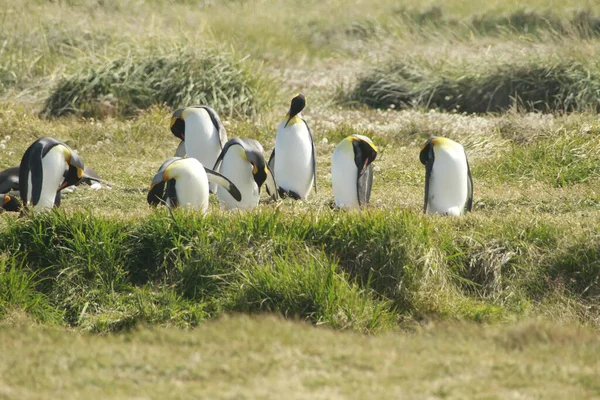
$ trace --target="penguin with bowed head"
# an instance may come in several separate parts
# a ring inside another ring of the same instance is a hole
[[[21,200],[26,206],[31,207],[35,210],[49,209],[56,205],[60,205],[60,191],[65,188],[76,184],[81,180],[84,174],[84,163],[77,153],[64,143],[53,138],[44,137],[37,140],[24,152],[19,168],[19,188]]]
[[[290,109],[278,126],[275,147],[269,161],[269,166],[273,172],[279,188],[279,196],[284,197],[290,196],[294,199],[305,199],[309,196],[312,185],[317,193],[316,156],[314,138],[311,130],[307,123],[302,117],[301,112],[305,109],[306,101],[304,94],[297,94],[291,101]]]
[[[213,170],[217,171],[232,181],[242,194],[242,201],[235,200],[225,188],[221,187],[217,188],[217,196],[222,206],[228,209],[251,209],[256,207],[259,203],[261,186],[265,184],[267,192],[273,199],[277,199],[277,187],[271,171],[267,165],[264,157],[262,145],[256,140],[245,138],[235,138],[228,141],[225,145],[215,164]]]
[[[227,141],[227,134],[219,116],[211,107],[205,106],[191,106],[179,109],[174,112],[171,119],[170,128],[172,133],[177,137],[182,140],[176,152],[176,156],[185,156],[195,158],[204,165],[213,166],[223,147]],[[215,184],[210,184],[211,192],[215,192],[216,188]]]
[[[426,170],[425,181],[424,212],[431,214],[440,214],[457,216],[471,211],[473,200],[473,185],[471,173],[466,153],[462,145],[448,138],[434,136],[428,139],[420,151],[420,160]]]
[[[205,167],[195,158],[188,158],[172,157],[163,163],[154,177],[147,197],[148,203],[153,206],[163,203],[171,207],[180,207],[198,210],[205,214],[209,204],[209,181],[225,188],[237,202],[242,200],[242,196],[236,186],[229,180],[220,174]]]
[[[367,137],[362,135],[354,134],[347,137],[337,145],[332,156],[331,173],[332,184],[336,206],[342,208],[352,208],[356,209],[364,206],[369,203],[373,179],[373,168],[372,163],[375,159],[377,155],[377,149],[374,143]]]

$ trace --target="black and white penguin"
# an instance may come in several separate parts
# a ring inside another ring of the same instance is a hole
[[[277,197],[277,187],[271,171],[267,165],[264,157],[262,145],[256,140],[245,138],[236,138],[228,141],[225,145],[215,164],[214,169],[232,181],[242,194],[242,201],[237,201],[231,196],[228,191],[221,187],[217,188],[217,196],[222,206],[228,209],[250,209],[254,208],[258,205],[260,197],[260,188],[264,182],[266,185],[267,193],[275,198]]]
[[[60,203],[60,191],[66,187],[74,185],[80,181],[84,174],[84,163],[77,153],[64,143],[49,137],[44,137],[35,141],[25,152],[22,158],[19,169],[19,188],[21,200],[24,204],[38,210],[50,208]]]
[[[424,212],[431,214],[461,215],[472,210],[473,198],[473,185],[471,173],[466,153],[462,145],[452,140],[442,137],[430,137],[420,151],[420,160],[426,169],[424,205]]]
[[[169,206],[196,209],[206,214],[209,203],[209,181],[223,187],[239,202],[242,198],[240,192],[234,184],[222,175],[204,167],[197,159],[173,157],[163,163],[154,177],[147,198],[150,205],[154,206],[162,202]]]
[[[374,161],[377,155],[377,149],[373,142],[368,137],[361,135],[355,134],[345,138],[336,147],[332,156],[331,173],[332,184],[336,206],[343,208],[358,208],[365,205],[369,202],[373,179],[373,167],[371,163]]]
[[[223,147],[227,141],[227,134],[219,116],[211,107],[205,106],[192,106],[179,109],[172,115],[170,127],[172,133],[182,141],[176,152],[176,156],[184,156],[196,158],[205,166],[213,166]],[[210,184],[211,192],[216,191],[216,186]]]
[[[306,100],[304,94],[298,94],[292,99],[289,111],[279,125],[277,131],[275,147],[269,161],[269,165],[279,186],[279,193],[281,197],[289,196],[295,199],[306,199],[310,192],[312,185],[317,192],[316,169],[316,159],[314,137],[308,125],[301,115],[301,111],[305,108]]]
[[[5,195],[0,195],[3,199],[3,203],[1,207],[0,208],[0,213],[6,211],[16,212],[20,211],[22,205],[18,198],[14,196],[7,194],[3,194]]]

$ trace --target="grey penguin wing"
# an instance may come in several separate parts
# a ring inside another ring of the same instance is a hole
[[[467,164],[468,182],[467,180],[468,188],[468,195],[467,200],[465,206],[466,211],[470,212],[472,210],[473,200],[473,185],[472,176],[469,163],[467,157],[466,153],[465,151],[465,156]]]
[[[315,191],[316,194],[317,192],[317,174],[316,157],[315,144],[314,140],[314,136],[311,129],[305,120],[302,117],[302,120],[306,126],[308,130],[310,136],[312,151],[312,158],[313,180],[314,178],[313,183]]]
[[[424,201],[423,212],[426,213],[427,211],[428,202],[429,198],[429,194],[431,179],[433,164],[434,160],[430,158],[427,162],[425,166],[426,167],[425,182],[425,188]]]
[[[275,176],[275,167],[274,169],[275,163],[275,149],[273,149],[268,162],[268,167],[272,174],[274,179],[276,179]]]
[[[219,141],[221,149],[223,148],[227,141],[227,136],[226,131],[222,122],[220,118],[214,109],[208,106],[201,106],[198,108],[204,108],[209,115],[213,124],[216,128],[219,134]]]
[[[357,193],[358,201],[360,206],[364,206],[368,204],[370,197],[372,187],[373,177],[373,167],[371,163],[367,167],[362,169],[359,173],[357,180]]]
[[[219,173],[205,167],[206,174],[209,182],[213,182],[227,190],[236,201],[241,201],[242,196],[237,187],[227,178]]]

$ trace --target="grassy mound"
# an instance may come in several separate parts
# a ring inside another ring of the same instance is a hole
[[[54,320],[96,331],[121,330],[141,322],[189,327],[227,312],[275,312],[338,328],[371,332],[393,327],[399,320],[435,316],[461,318],[479,321],[495,321],[538,309],[536,305],[555,298],[572,306],[569,317],[596,324],[600,311],[588,311],[600,295],[597,242],[586,233],[565,244],[566,229],[517,217],[478,223],[476,230],[468,220],[427,218],[407,212],[370,212],[363,215],[330,212],[313,217],[290,218],[278,211],[201,217],[178,211],[171,218],[160,212],[132,224],[83,214],[46,213],[33,219],[10,222],[0,240],[0,249],[8,260],[0,271],[0,286],[3,290],[0,307],[24,309],[37,319]],[[585,316],[578,315],[579,309],[588,309]],[[583,272],[576,265],[586,263]],[[38,296],[39,306],[31,307]]]
[[[534,60],[530,61],[494,65],[476,64],[457,65],[456,63],[430,63],[418,61],[414,63],[401,62],[378,68],[363,75],[353,89],[345,95],[345,101],[351,104],[363,104],[376,108],[399,108],[420,107],[472,113],[499,112],[514,107],[526,111],[559,111],[563,112],[600,110],[600,69],[595,65],[587,65],[572,61],[554,61]]]
[[[244,61],[234,59],[231,55],[207,51],[198,54],[190,52],[179,51],[171,54],[135,54],[82,69],[69,78],[62,80],[47,99],[42,114],[56,117],[74,113],[90,117],[102,117],[108,115],[131,115],[137,110],[144,109],[154,105],[166,105],[171,108],[200,104],[209,104],[221,114],[238,117],[254,115],[268,98],[268,91],[263,88],[264,82],[259,75],[250,71]]]

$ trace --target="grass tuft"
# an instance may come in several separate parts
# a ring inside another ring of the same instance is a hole
[[[171,108],[193,105],[209,104],[218,112],[229,117],[242,117],[255,115],[270,99],[269,90],[265,90],[266,81],[256,72],[251,72],[248,61],[236,59],[233,55],[209,50],[198,52],[180,50],[166,54],[145,53],[133,54],[85,67],[61,81],[46,100],[42,114],[48,116],[57,117],[75,113],[86,117],[129,116],[140,110],[156,105],[165,105]]]
[[[489,64],[479,65],[421,61],[395,63],[380,67],[364,74],[349,92],[341,94],[342,102],[353,104],[362,104],[375,108],[391,108],[402,109],[416,107],[472,113],[501,112],[513,108],[524,111],[562,112],[585,111],[597,112],[600,108],[599,96],[600,92],[600,69],[593,63],[585,64],[571,60],[529,60],[512,63]]]

